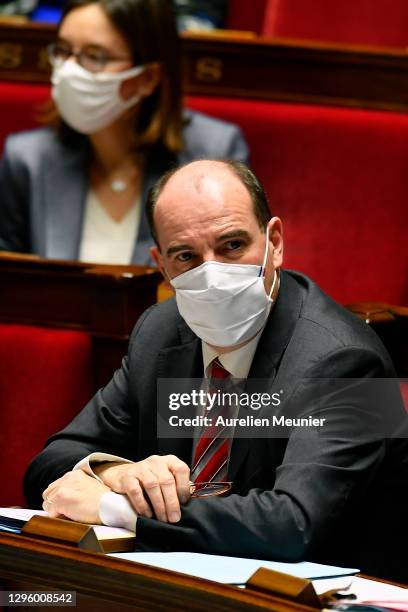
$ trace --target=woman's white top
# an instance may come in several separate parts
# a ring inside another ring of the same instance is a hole
[[[91,189],[86,199],[82,232],[79,254],[79,260],[94,263],[123,264],[130,264],[140,223],[141,202],[139,198],[122,220],[116,221],[108,214]]]

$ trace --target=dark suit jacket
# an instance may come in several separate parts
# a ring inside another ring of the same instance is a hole
[[[234,493],[227,497],[193,499],[183,509],[179,524],[163,524],[154,519],[139,518],[137,524],[137,545],[142,550],[186,550],[228,555],[292,561],[305,559],[354,566],[374,575],[406,579],[406,563],[402,564],[402,555],[406,556],[408,457],[408,439],[383,439],[364,435],[365,429],[384,407],[376,405],[377,393],[354,394],[356,379],[390,378],[395,374],[388,355],[376,335],[362,322],[330,299],[308,277],[284,270],[278,299],[260,339],[248,379],[269,379],[271,393],[283,390],[287,399],[286,406],[296,406],[299,412],[328,417],[328,426],[323,435],[293,428],[287,438],[233,439],[228,476],[234,483]],[[131,338],[128,355],[108,385],[100,391],[66,429],[51,438],[46,448],[32,463],[25,478],[25,492],[30,506],[41,505],[41,493],[50,482],[72,468],[76,462],[93,451],[103,451],[139,460],[154,454],[174,454],[190,464],[192,448],[191,440],[156,439],[156,379],[201,377],[203,369],[201,343],[180,317],[174,299],[148,309],[138,322]],[[330,393],[322,405],[303,382],[312,379],[343,379],[343,389]],[[386,410],[401,427],[407,426],[397,383],[391,380]]]
[[[77,259],[79,254],[84,208],[88,187],[88,155],[87,139],[83,139],[83,146],[70,146],[61,142],[52,129],[37,129],[32,131],[16,134],[6,140],[4,157],[0,165],[0,250],[34,253],[46,258]],[[149,248],[153,243],[144,209],[147,194],[159,177],[173,165],[178,165],[202,158],[233,159],[246,162],[248,158],[248,148],[240,130],[237,126],[196,112],[185,111],[186,124],[183,131],[185,147],[178,155],[173,157],[159,152],[153,152],[147,164],[142,196],[142,213],[138,236],[130,263],[146,265],[152,265]]]

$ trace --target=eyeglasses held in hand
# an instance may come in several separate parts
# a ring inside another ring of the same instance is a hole
[[[99,47],[91,45],[85,47],[79,52],[74,52],[69,44],[62,41],[57,41],[50,44],[47,48],[49,61],[53,67],[60,67],[67,60],[71,57],[75,57],[80,65],[85,69],[91,72],[98,72],[103,71],[108,63],[117,62],[131,61],[131,57],[114,57],[110,55],[103,49]]]
[[[190,493],[192,498],[197,498],[213,496],[218,496],[223,495],[230,491],[234,482],[228,482],[214,481],[212,482],[206,482],[192,483],[190,486]]]

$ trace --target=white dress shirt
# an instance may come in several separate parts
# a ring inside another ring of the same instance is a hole
[[[86,198],[84,217],[79,256],[80,261],[96,263],[121,264],[130,264],[140,223],[141,207],[141,201],[139,197],[123,219],[116,221],[108,214],[91,189]]]

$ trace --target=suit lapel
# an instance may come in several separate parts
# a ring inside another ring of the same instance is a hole
[[[250,370],[246,387],[247,392],[262,390],[269,393],[273,393],[273,385],[279,365],[285,350],[293,334],[295,326],[299,317],[302,303],[302,294],[296,283],[286,272],[282,270],[279,295],[261,336]],[[247,438],[235,438],[232,443],[228,473],[228,478],[233,481],[245,459],[250,447],[251,440]],[[244,416],[248,413],[242,412],[239,416]],[[265,382],[255,382],[261,380]]]
[[[79,151],[68,147],[63,147],[61,151],[50,160],[48,173],[45,178],[45,214],[44,218],[45,230],[45,256],[50,258],[65,259],[78,259],[85,199],[88,186],[87,171],[87,154],[85,148]]]

